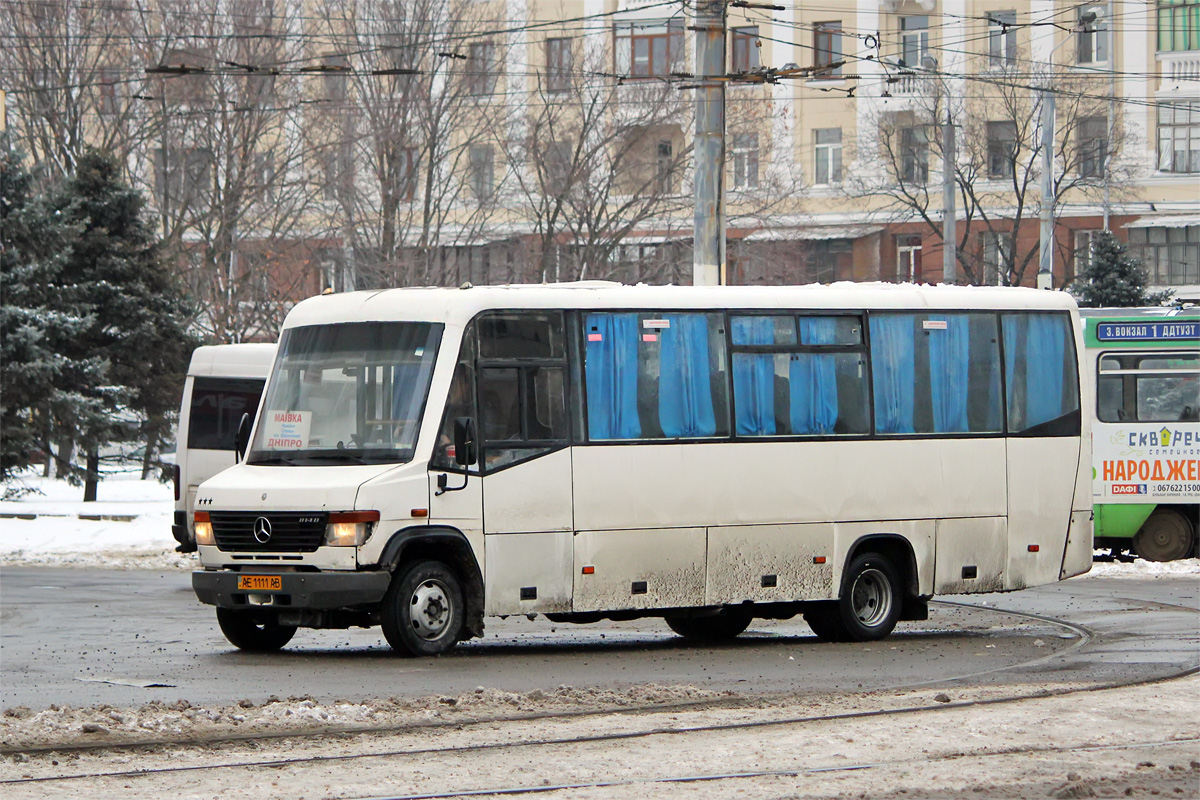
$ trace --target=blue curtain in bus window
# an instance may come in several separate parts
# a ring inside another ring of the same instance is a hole
[[[1023,430],[1057,418],[1063,414],[1063,367],[1066,344],[1066,328],[1060,315],[1038,314],[1022,314],[1007,316],[1004,323],[1005,352],[1010,410],[1024,408],[1024,418],[1014,428]],[[1025,388],[1024,397],[1013,397],[1017,387],[1018,363],[1023,358],[1024,364]],[[1020,332],[1024,334],[1024,348],[1020,346]]]
[[[874,393],[875,424],[877,433],[914,433],[914,400],[915,354],[913,337],[914,317],[910,315],[875,315],[870,318],[870,346]]]
[[[637,386],[638,364],[637,359],[638,327],[637,314],[590,314],[585,321],[585,375],[587,391],[589,438],[595,440],[640,438],[641,428],[637,408]]]
[[[930,316],[930,321],[946,322],[946,330],[933,328],[928,330],[931,394],[934,428],[934,432],[964,432],[969,429],[968,418],[969,342],[969,318],[965,315]]]
[[[774,397],[774,353],[734,353],[733,358],[733,376],[737,434],[747,436],[775,434]],[[774,345],[774,317],[734,317],[731,329],[734,345]]]
[[[712,436],[717,432],[712,396],[708,350],[708,325],[706,316],[702,314],[666,315],[669,326],[661,330],[659,397],[660,424],[666,438],[682,438]]]
[[[836,356],[832,354],[804,353],[793,356],[789,368],[789,378],[791,390],[790,415],[791,426],[793,434],[832,434],[838,418],[838,401],[836,371]],[[806,344],[830,344],[836,341],[836,320],[832,318],[807,318],[801,317],[799,321],[800,341]]]

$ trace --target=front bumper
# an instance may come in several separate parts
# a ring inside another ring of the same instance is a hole
[[[373,572],[322,573],[314,572],[281,574],[281,590],[268,592],[252,591],[237,588],[238,577],[247,573],[205,571],[199,570],[192,573],[193,588],[200,602],[224,608],[245,608],[267,606],[279,608],[312,609],[340,609],[376,605],[381,601],[390,583],[391,574],[385,571]]]

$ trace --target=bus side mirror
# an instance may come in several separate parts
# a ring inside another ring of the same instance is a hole
[[[252,425],[252,419],[248,412],[242,414],[236,434],[234,446],[238,462],[241,462],[246,452],[249,441]]]
[[[478,451],[476,423],[474,417],[456,417],[453,424],[454,456],[457,465],[468,466],[475,464],[478,459]]]

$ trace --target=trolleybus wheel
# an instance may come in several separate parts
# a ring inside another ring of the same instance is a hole
[[[263,611],[246,611],[222,608],[217,608],[216,612],[219,625],[227,640],[236,647],[243,650],[255,652],[266,652],[278,650],[287,644],[295,635],[297,627],[279,624],[276,615]]]
[[[803,616],[818,637],[830,641],[871,641],[883,639],[893,631],[900,614],[902,601],[900,583],[895,569],[885,557],[875,553],[867,553],[856,557],[847,569],[842,596],[836,601],[818,604]]]
[[[743,632],[749,625],[753,617],[744,610],[726,608],[714,615],[704,616],[690,616],[668,617],[665,621],[672,631],[685,638],[700,641],[720,641],[734,638]]]
[[[1176,510],[1161,508],[1155,510],[1147,519],[1133,539],[1134,550],[1143,558],[1150,561],[1163,562],[1185,558],[1192,551],[1193,537],[1192,526],[1184,516]]]
[[[457,643],[464,621],[464,601],[461,585],[455,573],[443,563],[436,561],[421,561],[399,569],[394,575],[381,607],[381,624],[384,635],[389,644],[398,654],[406,656],[433,656],[448,652]]]

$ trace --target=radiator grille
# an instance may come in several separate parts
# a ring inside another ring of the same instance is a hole
[[[212,511],[210,516],[218,549],[225,551],[254,552],[314,552],[323,543],[328,514],[324,512],[268,512]],[[269,523],[270,535],[263,541],[263,525],[258,522],[263,518]],[[256,538],[256,523],[260,534]]]

